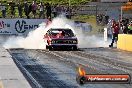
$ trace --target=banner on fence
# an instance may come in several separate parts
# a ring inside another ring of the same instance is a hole
[[[43,22],[46,22],[46,20],[42,19],[0,19],[0,34],[27,34],[31,31],[37,28],[38,28],[39,24]]]

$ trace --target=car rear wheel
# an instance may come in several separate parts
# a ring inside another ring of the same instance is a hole
[[[72,48],[74,51],[78,50],[77,46],[73,46]]]
[[[52,51],[54,49],[50,46],[46,45],[46,49],[50,51]]]

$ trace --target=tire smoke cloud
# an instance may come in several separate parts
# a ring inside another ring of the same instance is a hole
[[[79,28],[76,28],[74,21],[69,20],[64,17],[61,16],[53,19],[51,24],[46,27],[46,23],[44,23],[44,22],[40,24],[40,27],[30,32],[29,33],[27,36],[28,37],[16,36],[10,37],[3,45],[6,49],[15,48],[33,49],[46,49],[46,43],[45,43],[43,38],[47,31],[51,28],[68,28],[72,29],[75,35],[77,36],[79,44],[78,45],[79,48],[83,48],[96,47],[103,47],[108,44],[104,43],[104,42],[103,38],[96,37],[95,35],[91,36],[85,35],[84,34],[81,28],[77,29]]]

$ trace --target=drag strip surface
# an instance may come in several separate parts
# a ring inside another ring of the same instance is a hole
[[[57,88],[107,88],[132,88],[132,85],[130,84],[87,84],[82,86],[78,84],[77,85],[76,78],[77,72],[80,65],[86,70],[87,74],[128,74],[132,75],[132,63],[126,63],[122,60],[112,58],[112,59],[102,55],[98,54],[91,53],[92,50],[90,49],[83,49],[80,51],[57,51],[39,50],[19,49],[10,49],[9,51],[17,65],[25,76],[33,88]]]

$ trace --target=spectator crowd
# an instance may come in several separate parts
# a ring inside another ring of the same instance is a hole
[[[98,14],[96,20],[97,20],[97,24],[100,25],[104,25],[108,24],[109,20],[109,16],[107,15],[102,14]]]
[[[34,1],[31,2],[33,3],[30,3],[26,1],[22,3],[17,3],[16,5],[16,3],[12,1],[7,4],[3,3],[0,3],[0,9],[2,13],[2,18],[6,18],[7,17],[7,13],[9,13],[8,19],[10,16],[10,18],[19,17],[21,18],[26,17],[27,19],[34,18],[48,18],[55,17],[61,14],[65,15],[68,19],[69,18],[71,17],[71,8],[70,10],[69,6],[57,5],[51,5],[48,3],[46,3],[46,4],[42,2],[38,3],[37,3]],[[6,9],[9,8],[9,10]],[[18,14],[18,15],[16,14],[17,12]]]
[[[124,34],[132,34],[132,21],[131,21],[128,19],[124,19],[117,21],[116,22],[113,18],[112,20],[110,20],[107,26],[108,30],[108,37],[112,38],[112,41],[110,45],[109,46],[109,47],[113,47],[113,43],[117,41],[118,39],[118,35],[119,33]]]

